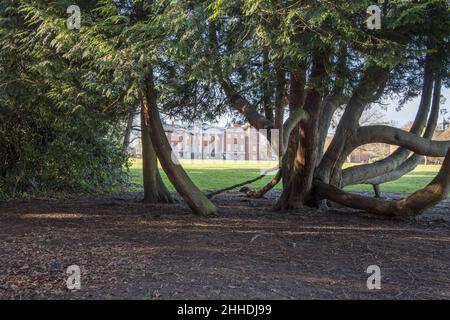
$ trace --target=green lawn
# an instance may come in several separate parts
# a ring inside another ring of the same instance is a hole
[[[182,160],[181,163],[189,175],[201,190],[206,191],[212,191],[233,185],[256,177],[260,175],[261,170],[273,168],[277,162],[236,161],[204,160]],[[428,184],[440,168],[436,165],[420,165],[411,173],[394,182],[390,182],[382,185],[380,189],[384,192],[410,193]],[[130,169],[133,183],[132,189],[136,191],[142,190],[142,163],[141,159],[132,159],[132,165]],[[372,191],[372,187],[365,185],[354,185],[345,189],[351,191]],[[271,175],[250,185],[251,188],[258,188],[270,181]],[[161,169],[162,177],[170,190],[174,190],[163,171]],[[281,184],[276,187],[280,188]]]

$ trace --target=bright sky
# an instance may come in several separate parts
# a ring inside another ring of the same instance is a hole
[[[392,101],[389,105],[388,109],[385,113],[387,122],[392,120],[395,121],[395,126],[401,127],[409,121],[413,121],[417,111],[418,105],[420,100],[420,96],[408,103],[403,107],[401,111],[395,111],[396,106],[396,102]],[[450,118],[450,89],[445,89],[442,93],[445,99],[442,101],[441,99],[441,109],[447,109],[449,113],[445,116]],[[443,122],[441,114],[439,118],[439,123]]]
[[[406,104],[400,111],[396,112],[397,101],[388,102],[388,111],[381,110],[385,115],[385,121],[394,121],[393,125],[397,127],[401,127],[410,121],[413,121],[415,117],[420,100],[420,96],[417,98],[412,100]],[[449,113],[445,116],[448,118],[450,117],[450,89],[444,89],[441,95],[445,97],[441,102],[441,109],[447,109]],[[220,117],[215,125],[224,126],[231,121],[230,117],[224,116]],[[442,123],[442,116],[440,113],[439,119],[439,123]]]

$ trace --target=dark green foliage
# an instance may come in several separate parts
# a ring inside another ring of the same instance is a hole
[[[51,20],[46,21],[47,32],[39,35],[34,25],[36,16],[28,16],[25,23],[24,1],[3,1],[0,6],[0,107],[0,197],[21,196],[37,194],[76,192],[113,191],[124,185],[127,177],[126,163],[127,157],[123,154],[116,127],[120,116],[124,113],[122,109],[108,110],[110,99],[104,98],[99,89],[84,87],[81,79],[88,76],[88,71],[82,68],[73,61],[69,61],[57,52],[63,49],[53,37],[57,32],[57,25]],[[48,42],[44,41],[41,36],[45,36]]]

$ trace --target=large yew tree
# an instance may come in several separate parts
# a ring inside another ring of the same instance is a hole
[[[304,205],[325,206],[333,202],[383,215],[400,216],[416,215],[447,196],[449,179],[447,159],[437,177],[427,187],[400,201],[391,202],[349,194],[341,189],[345,186],[358,183],[372,184],[377,188],[379,184],[396,179],[415,168],[425,156],[445,157],[450,143],[431,141],[438,119],[442,88],[449,80],[449,58],[450,11],[448,1],[385,1],[382,6],[382,29],[372,31],[366,26],[367,10],[372,1],[273,1],[249,0],[242,1],[183,2],[174,7],[173,12],[184,12],[184,32],[182,38],[185,42],[183,63],[195,65],[197,77],[219,85],[231,108],[240,114],[257,129],[284,129],[284,113],[288,113],[286,124],[296,123],[294,130],[281,134],[282,156],[280,171],[271,183],[260,192],[247,192],[247,194],[260,196],[282,179],[283,191],[275,207],[279,209],[295,209]],[[361,114],[368,108],[380,107],[380,102],[388,98],[398,101],[399,107],[419,94],[421,99],[413,125],[409,132],[387,126],[360,126]],[[355,148],[368,143],[385,143],[400,146],[392,155],[374,163],[343,170],[344,161]],[[333,115],[339,109],[344,110],[330,146],[324,151],[324,144]]]
[[[385,1],[381,5],[381,29],[370,30],[366,24],[367,8],[376,3],[362,0],[314,1],[249,0],[147,1],[98,1],[83,18],[83,27],[76,33],[64,30],[64,1],[21,0],[23,11],[31,12],[38,6],[41,10],[39,15],[25,14],[38,31],[33,37],[39,37],[61,57],[88,70],[78,94],[89,94],[83,88],[101,88],[113,107],[119,101],[130,104],[130,110],[135,110],[137,104],[141,106],[145,150],[146,198],[151,202],[171,200],[162,182],[155,163],[157,158],[177,191],[196,214],[205,215],[216,213],[216,207],[195,185],[175,158],[164,132],[160,114],[164,112],[174,117],[189,114],[219,115],[224,113],[222,99],[233,112],[257,129],[280,129],[279,140],[269,134],[268,138],[280,146],[280,168],[270,183],[261,190],[245,190],[248,196],[259,197],[279,183],[283,185],[282,193],[274,206],[279,210],[296,209],[303,206],[326,207],[335,203],[383,215],[405,217],[416,215],[447,196],[450,177],[449,141],[432,141],[441,105],[441,90],[449,84],[450,8],[447,0]],[[417,166],[425,156],[446,157],[439,174],[428,186],[399,201],[389,201],[344,192],[342,187],[359,183],[373,184],[377,191],[380,184],[397,179]],[[420,99],[414,123],[408,132],[388,125],[361,126],[360,122],[363,112],[369,108],[380,108],[383,100],[398,101],[399,108],[418,95]],[[393,154],[375,163],[343,169],[344,161],[355,148],[369,143],[384,143],[400,146]],[[325,150],[325,142],[333,117],[337,110],[342,114],[329,147]],[[42,10],[46,5],[52,10]]]

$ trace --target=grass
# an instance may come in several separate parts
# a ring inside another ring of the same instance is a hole
[[[256,177],[261,175],[261,170],[266,170],[276,166],[276,162],[262,161],[258,162],[254,161],[231,161],[209,160],[181,160],[181,163],[191,178],[202,191],[212,191],[227,187]],[[429,183],[436,174],[440,166],[436,165],[419,165],[415,170],[396,181],[383,184],[380,189],[384,192],[411,193],[424,186]],[[139,191],[143,189],[142,168],[142,159],[131,159],[132,165],[130,169],[132,180],[132,191]],[[372,191],[372,187],[368,185],[355,185],[345,188],[349,191]],[[266,177],[248,186],[255,189],[261,187],[271,180],[271,175]],[[164,172],[160,170],[164,181],[170,190],[175,190],[168,180]],[[277,188],[281,187],[280,183]]]

